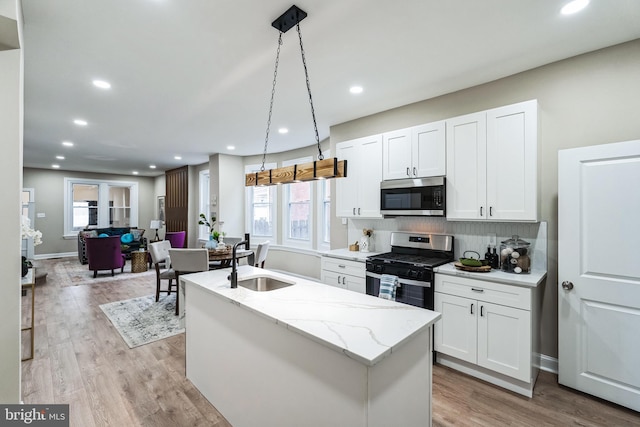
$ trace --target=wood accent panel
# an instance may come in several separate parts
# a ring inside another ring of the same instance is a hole
[[[176,169],[170,170],[165,172],[166,188],[165,196],[166,222],[166,231],[188,231],[188,198],[189,192],[188,167],[184,166]],[[185,241],[185,247],[188,247],[188,242]]]

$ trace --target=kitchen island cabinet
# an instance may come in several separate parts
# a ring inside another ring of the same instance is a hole
[[[380,207],[380,183],[382,179],[382,135],[373,135],[371,136],[343,142],[336,144],[336,157],[347,161],[347,177],[336,180],[336,216],[341,217],[364,218],[381,218]]]
[[[499,272],[491,273],[475,273],[477,278],[468,278],[472,273],[457,274],[451,265],[439,267],[435,276],[434,309],[442,314],[442,320],[435,326],[434,339],[437,361],[442,364],[532,398],[539,362],[539,327],[540,293],[538,287],[547,275],[539,271],[533,275],[517,275]],[[493,281],[489,278],[492,274],[500,281]],[[514,277],[514,282],[507,284],[510,276]]]
[[[241,287],[231,289],[227,277],[229,270],[217,270],[181,276],[181,286],[185,286],[186,346],[186,376],[233,426],[318,426],[337,425],[360,426],[431,426],[431,327],[440,317],[438,313],[341,289],[267,270],[241,265],[238,280],[265,275],[294,285],[266,292],[257,292]]]

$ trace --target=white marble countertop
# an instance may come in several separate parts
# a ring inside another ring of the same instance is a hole
[[[542,270],[532,270],[532,272],[528,274],[521,274],[507,273],[500,270],[493,270],[483,273],[462,271],[455,268],[454,263],[450,263],[434,268],[435,273],[443,274],[489,281],[513,285],[525,287],[537,287],[546,278],[547,272]]]
[[[215,270],[181,276],[185,284],[187,295],[191,286],[198,286],[240,307],[262,316],[288,329],[344,354],[353,359],[370,366],[374,365],[388,356],[399,346],[438,320],[442,315],[432,311],[338,288],[264,269],[243,265],[238,268],[238,280],[259,276],[267,276],[295,283],[295,285],[266,292],[255,292],[242,287],[231,289],[227,279],[230,269]]]
[[[362,262],[365,262],[367,257],[379,254],[382,252],[370,252],[350,251],[346,248],[342,248],[340,249],[336,249],[324,252],[321,254],[324,256]]]

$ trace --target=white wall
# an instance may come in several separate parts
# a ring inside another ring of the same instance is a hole
[[[21,392],[20,376],[21,372],[20,351],[21,334],[20,315],[21,300],[20,283],[21,270],[19,261],[21,254],[20,217],[21,209],[22,170],[23,86],[23,68],[22,53],[20,49],[0,51],[0,117],[0,139],[3,151],[0,161],[3,193],[3,209],[0,209],[0,231],[4,244],[4,256],[0,258],[0,268],[3,278],[0,288],[0,369],[0,403],[19,403]],[[16,19],[16,2],[8,2],[3,0],[0,4],[0,16]]]
[[[244,165],[242,157],[218,154],[218,174],[215,178],[218,182],[218,203],[217,207],[218,217],[218,221],[225,222],[221,229],[228,237],[243,237],[245,233],[245,208]]]
[[[448,118],[530,99],[539,99],[539,109],[541,156],[541,219],[548,222],[548,277],[542,306],[542,354],[557,357],[557,197],[557,153],[560,149],[631,140],[640,138],[640,122],[637,118],[640,107],[640,39],[554,63],[489,83],[331,127],[331,145],[341,141]],[[331,227],[332,248],[347,247],[348,228],[335,217]]]

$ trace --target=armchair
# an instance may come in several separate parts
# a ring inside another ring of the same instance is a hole
[[[99,270],[110,270],[113,277],[115,268],[120,268],[122,273],[126,261],[125,256],[121,250],[120,236],[110,236],[108,237],[92,237],[86,238],[86,245],[89,267],[94,273],[93,277],[96,278]]]
[[[165,240],[167,240],[171,242],[171,247],[174,248],[184,248],[185,239],[186,235],[186,231],[179,231],[175,232],[166,232],[165,235]]]

